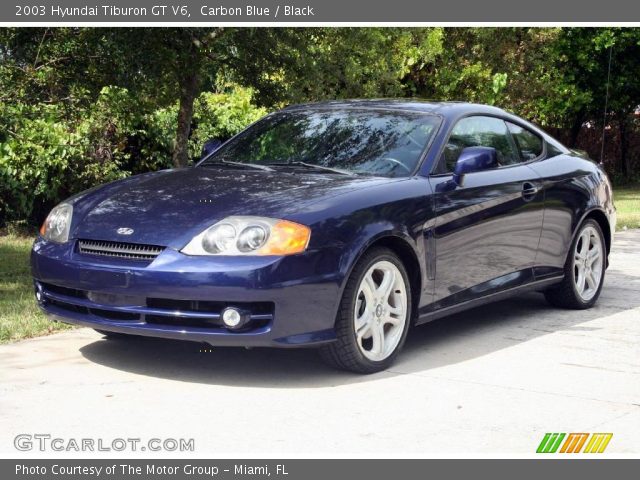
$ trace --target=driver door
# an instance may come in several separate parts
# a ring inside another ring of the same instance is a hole
[[[435,308],[443,308],[528,282],[533,278],[533,267],[542,227],[544,204],[543,192],[538,190],[540,185],[539,176],[523,162],[525,161],[504,120],[497,117],[474,116],[461,119],[453,128],[436,172],[443,172],[429,177],[434,194],[435,224],[434,228],[435,246]],[[451,180],[453,169],[462,149],[473,146],[495,147],[498,159],[497,168],[465,174],[463,185],[451,190],[444,185]]]

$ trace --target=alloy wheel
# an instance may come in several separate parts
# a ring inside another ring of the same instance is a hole
[[[587,225],[581,232],[578,240],[575,245],[573,265],[574,283],[578,295],[585,301],[591,300],[597,292],[601,282],[603,265],[603,246],[600,236],[593,226]]]
[[[397,266],[385,259],[372,265],[366,272],[358,288],[354,310],[354,328],[358,347],[363,355],[371,361],[382,361],[393,353],[401,340],[407,319],[407,290],[403,276]]]

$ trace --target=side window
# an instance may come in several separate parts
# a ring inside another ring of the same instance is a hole
[[[563,152],[551,144],[547,142],[547,157],[550,158],[557,156],[562,154]]]
[[[508,127],[520,151],[522,160],[525,161],[533,160],[541,155],[543,151],[543,142],[540,137],[526,129],[517,125],[507,122]]]
[[[463,149],[467,147],[478,146],[492,147],[496,149],[499,166],[509,165],[520,162],[519,154],[504,121],[493,117],[474,116],[462,119],[456,124],[452,131],[439,165],[439,173],[453,172],[457,160]]]

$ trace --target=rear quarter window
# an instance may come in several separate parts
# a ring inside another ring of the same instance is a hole
[[[539,157],[543,152],[543,139],[536,134],[518,125],[507,122],[508,127],[520,151],[520,154],[523,161],[528,161]]]

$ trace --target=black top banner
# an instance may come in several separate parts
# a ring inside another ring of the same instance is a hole
[[[640,3],[628,0],[609,0],[605,2],[594,0],[538,0],[534,1],[518,0],[459,0],[452,2],[429,0],[419,1],[411,0],[173,0],[10,0],[0,3],[0,23],[47,23],[60,22],[77,23],[98,22],[139,23],[143,22],[166,23],[208,23],[212,24],[229,23],[332,23],[350,22],[402,23],[443,22],[468,23],[474,22],[505,23],[523,22],[528,24],[544,22],[571,23],[589,23],[640,22]]]

